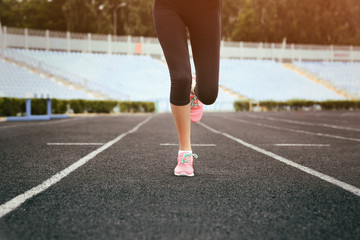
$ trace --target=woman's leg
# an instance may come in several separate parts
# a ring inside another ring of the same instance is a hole
[[[178,136],[179,146],[179,150],[186,151],[192,151],[191,147],[190,134],[191,130],[190,117],[190,104],[188,104],[184,106],[178,106],[171,104],[171,107],[172,113],[177,130]]]
[[[164,53],[170,73],[171,81],[171,86],[170,99],[172,112],[178,135],[179,145],[179,150],[191,150],[190,137],[190,105],[189,107],[190,98],[191,78],[192,80],[186,33],[186,28],[182,19],[179,15],[171,1],[155,0],[154,5],[154,21],[156,32]]]
[[[188,7],[189,11],[194,11],[186,17],[186,22],[189,28],[193,57],[196,70],[196,84],[195,93],[201,102],[208,105],[214,103],[217,97],[218,92],[219,70],[220,51],[221,33],[221,0],[207,0],[202,2],[198,1],[198,5],[195,7],[190,3]],[[201,12],[196,7],[200,8],[201,4]]]

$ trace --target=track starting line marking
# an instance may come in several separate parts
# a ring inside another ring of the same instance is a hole
[[[48,143],[45,145],[104,145],[104,143]]]
[[[209,147],[216,146],[216,144],[191,144],[191,146],[196,146]],[[172,143],[160,143],[160,146],[177,146],[180,144]]]
[[[49,178],[39,185],[29,190],[24,193],[17,196],[5,203],[0,206],[0,218],[1,218],[18,207],[22,204],[27,200],[35,196],[44,191],[61,180],[80,167],[85,164],[100,153],[107,149],[116,143],[129,134],[136,132],[140,127],[150,120],[154,116],[150,116],[130,130],[126,132],[121,134],[117,137],[95,150],[91,152],[68,167]]]
[[[329,144],[273,144],[276,146],[296,146],[303,147],[301,146],[310,147],[328,147],[331,145]]]
[[[270,157],[281,162],[298,169],[304,172],[321,179],[325,181],[335,185],[339,187],[360,197],[360,189],[356,187],[336,179],[332,177],[317,171],[305,166],[301,165],[290,160],[273,153],[261,148],[246,142],[240,139],[223,132],[221,132],[201,122],[197,122],[199,124],[213,133],[222,135],[228,138],[245,146]]]

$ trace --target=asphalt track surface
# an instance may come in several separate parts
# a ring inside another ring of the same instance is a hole
[[[360,112],[325,112],[231,113],[205,113],[201,124],[192,124],[192,138],[193,150],[199,157],[195,162],[195,177],[177,177],[173,175],[177,154],[177,138],[171,114],[103,116],[75,118],[48,122],[0,123],[0,214],[9,208],[9,203],[26,193],[27,198],[0,217],[0,239],[360,239]],[[32,189],[85,157],[87,161],[56,182],[51,180],[47,188],[35,193]],[[99,145],[49,145],[49,143],[90,143]],[[339,185],[320,178],[318,173],[339,181]],[[316,171],[314,175],[298,168],[300,165]],[[278,159],[290,160],[296,167],[286,164]]]

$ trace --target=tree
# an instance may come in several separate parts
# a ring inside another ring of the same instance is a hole
[[[360,0],[333,0],[329,1],[319,0],[222,0],[222,38],[226,40],[261,42],[281,42],[284,37],[290,43],[323,44],[345,44],[360,45]],[[121,2],[126,2],[126,6],[117,10],[117,35],[155,36],[152,14],[152,8],[153,0],[0,0],[0,19],[3,26],[42,29],[88,33],[112,34],[114,30],[114,10]]]
[[[67,31],[75,32],[90,33],[101,33],[106,34],[111,33],[112,29],[111,22],[111,16],[108,11],[109,7],[108,4],[103,4],[104,8],[101,11],[100,5],[101,5],[100,1],[88,0],[68,0],[61,6],[65,16],[67,27]]]
[[[237,21],[237,17],[239,14],[245,2],[245,0],[223,0],[222,3],[222,35],[223,39],[228,40],[232,40],[232,34],[236,26]]]
[[[4,0],[0,2],[0,14],[1,20],[3,25],[17,27],[21,27],[41,29],[64,30],[66,25],[64,16],[61,10],[63,4],[63,0],[54,0],[50,1],[46,0],[29,0],[25,1],[11,0]]]
[[[125,22],[126,29],[127,34],[137,36],[155,36],[155,32],[153,24],[152,6],[153,2],[152,0],[134,0],[128,3],[128,18]]]

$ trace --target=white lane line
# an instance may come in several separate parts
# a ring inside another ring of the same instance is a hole
[[[18,124],[4,125],[0,126],[0,130],[5,129],[17,127],[26,127],[33,126],[46,125],[50,125],[64,123],[71,121],[84,120],[90,119],[92,118],[96,118],[107,117],[105,118],[113,117],[117,117],[117,115],[113,116],[99,116],[93,115],[95,116],[79,116],[71,117],[71,116],[67,119],[52,120],[43,122],[31,122],[22,124]]]
[[[67,118],[69,119],[51,120],[53,121],[43,122],[38,122],[34,123],[34,122],[26,124],[27,123],[21,124],[16,124],[6,125],[0,126],[0,130],[5,129],[17,127],[25,127],[34,126],[45,125],[49,125],[63,123],[71,121],[75,121],[83,119],[84,118]]]
[[[212,129],[214,131],[212,132],[217,132],[222,135],[239,143],[245,146],[263,154],[275,159],[288,165],[298,169],[304,172],[316,177],[333,184],[360,197],[360,189],[356,187],[336,179],[332,177],[325,174],[319,172],[308,167],[306,167],[292,161],[278,155],[261,148],[246,142],[240,139],[223,132],[220,132],[204,124],[204,123],[199,122],[197,123],[208,129]]]
[[[329,144],[273,144],[276,146],[288,146],[303,147],[301,146],[310,147],[324,147],[324,146],[328,147],[331,145]]]
[[[216,144],[191,144],[191,146],[196,146],[209,147],[216,146]],[[177,146],[180,144],[172,143],[160,143],[161,146]]]
[[[343,130],[354,131],[360,131],[360,129],[358,128],[347,127],[335,125],[323,123],[315,123],[299,121],[286,119],[276,118],[271,117],[253,116],[248,114],[247,116],[252,118],[261,119],[266,119],[272,121],[277,121],[291,123],[300,125],[315,126],[327,127],[330,128]]]
[[[114,139],[104,144],[104,145],[83,157],[68,167],[49,178],[39,185],[29,190],[24,193],[19,195],[5,203],[0,206],[0,218],[1,218],[10,212],[18,207],[27,200],[40,193],[47,189],[58,182],[65,177],[86,163],[97,155],[110,147],[116,143],[129,134],[136,132],[139,128],[150,120],[154,116],[150,116],[130,130],[120,135]]]
[[[104,145],[104,143],[48,143],[45,145],[54,145],[58,146],[65,145],[82,145],[80,146],[85,145]]]
[[[335,135],[320,133],[312,132],[301,130],[292,129],[288,128],[284,128],[271,125],[253,122],[241,119],[237,119],[226,117],[222,117],[222,118],[231,120],[259,126],[264,127],[280,130],[282,130],[292,132],[305,134],[319,136],[333,138],[353,141],[360,142],[360,139],[356,138],[352,138]]]

